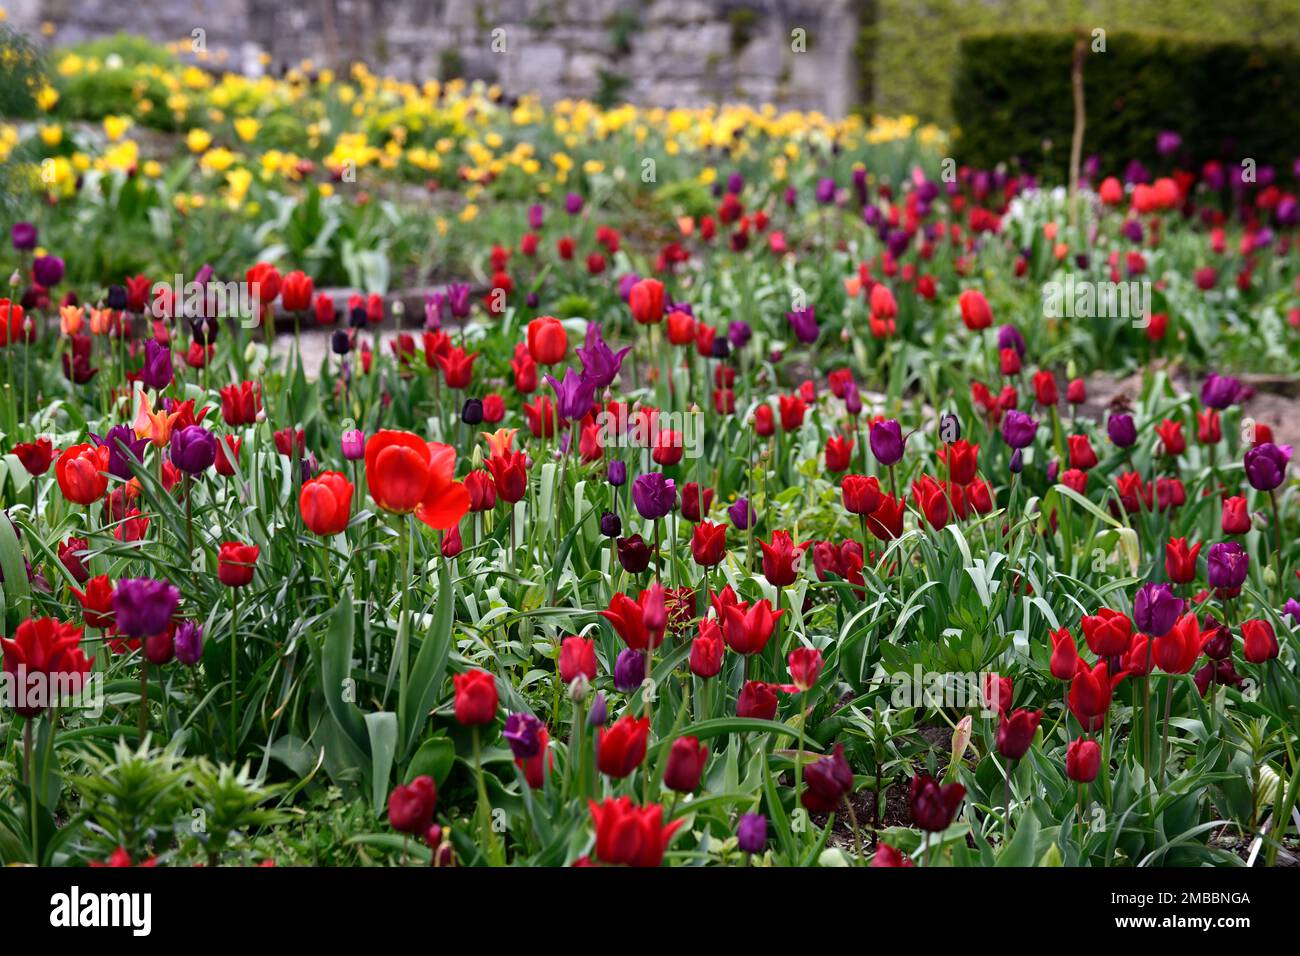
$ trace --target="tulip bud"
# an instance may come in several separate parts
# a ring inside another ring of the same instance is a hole
[[[481,400],[476,398],[470,398],[465,401],[461,415],[462,421],[467,425],[474,426],[480,424],[483,420],[483,405]]]
[[[945,777],[946,783],[956,776],[956,771],[962,764],[966,750],[970,744],[972,736],[972,717],[968,715],[960,720],[953,731],[951,746],[951,757]]]
[[[580,703],[586,699],[590,692],[591,687],[590,682],[585,673],[580,672],[570,683],[568,687],[568,695],[571,700]]]
[[[604,693],[600,691],[595,696],[588,714],[588,726],[597,727],[605,725],[608,719],[608,707]]]
[[[611,538],[618,538],[621,534],[622,528],[620,516],[613,512],[607,511],[602,514],[600,521],[600,532],[604,537]]]

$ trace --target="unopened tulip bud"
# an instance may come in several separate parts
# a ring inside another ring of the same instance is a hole
[[[568,689],[569,698],[575,702],[579,703],[585,700],[589,694],[591,689],[589,680],[585,673],[579,673],[570,683]]]
[[[597,727],[604,726],[608,719],[608,707],[604,693],[601,691],[596,694],[594,698],[588,714],[588,724],[593,727]]]
[[[965,752],[970,744],[972,735],[972,717],[968,715],[959,721],[952,735],[950,768],[961,766]]]

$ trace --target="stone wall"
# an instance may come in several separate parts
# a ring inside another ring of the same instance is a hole
[[[359,58],[378,71],[413,80],[459,75],[499,82],[510,92],[537,91],[550,100],[568,96],[601,97],[647,105],[682,105],[742,101],[843,114],[857,101],[852,65],[858,0],[471,0],[0,0],[15,23],[30,27],[52,22],[55,42],[74,42],[123,30],[165,40],[185,40],[202,28],[209,51],[226,50],[229,62],[255,71],[259,53],[269,53],[273,70],[309,57],[318,64],[342,65]]]

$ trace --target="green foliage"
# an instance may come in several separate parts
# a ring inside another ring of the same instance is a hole
[[[1165,128],[1179,131],[1185,153],[1198,161],[1214,157],[1234,164],[1249,156],[1259,164],[1288,162],[1295,153],[1294,127],[1300,116],[1300,63],[1296,48],[1152,34],[1107,32],[1104,52],[1089,52],[1083,65],[1087,116],[1084,154],[1099,154],[1104,170],[1116,170],[1133,157],[1156,164],[1155,136]],[[986,167],[1016,157],[1057,181],[1066,177],[1072,124],[1071,65],[1076,38],[1071,32],[995,32],[965,37],[952,104],[963,122],[957,148],[960,161]]]
[[[35,112],[35,94],[43,80],[43,60],[40,52],[26,36],[0,23],[0,118],[22,118],[30,116]]]
[[[950,109],[961,36],[967,32],[985,30],[1053,30],[1103,27],[1108,31],[1161,30],[1243,41],[1300,41],[1300,0],[1276,0],[1265,5],[1254,0],[1149,0],[1140,4],[1116,0],[999,0],[975,3],[958,0],[875,0],[879,13],[874,23],[860,12],[863,34],[859,43],[860,90],[874,92],[865,106],[882,115],[912,114],[941,123],[952,123],[955,115]],[[1173,101],[1181,105],[1191,101],[1184,94]],[[1060,107],[1069,114],[1068,96]],[[864,57],[861,53],[873,50],[875,57]],[[955,114],[964,127],[967,118]]]

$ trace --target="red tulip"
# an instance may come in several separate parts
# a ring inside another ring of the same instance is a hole
[[[607,798],[603,803],[589,802],[596,833],[595,856],[604,864],[640,867],[656,867],[660,865],[666,847],[677,830],[685,821],[680,819],[663,825],[663,806],[657,803],[647,807],[637,807],[628,796],[617,798]]]
[[[929,832],[943,832],[950,825],[965,795],[965,788],[957,783],[942,785],[926,774],[922,773],[912,778],[910,796],[911,816],[918,827]]]
[[[700,620],[698,628],[698,633],[692,643],[689,665],[692,674],[704,679],[712,678],[720,672],[724,653],[724,642],[722,630],[716,620],[710,619]]]
[[[598,730],[597,765],[600,772],[620,779],[628,776],[638,767],[645,757],[649,730],[649,718],[636,718],[626,713],[608,729],[602,728]]]
[[[978,466],[979,445],[969,443],[965,438],[945,445],[936,450],[938,458],[947,465],[950,482],[956,485],[967,485],[975,479]]]
[[[841,481],[841,491],[845,508],[849,513],[864,516],[874,512],[881,502],[881,494],[878,480],[875,476],[845,475]]]
[[[1128,617],[1120,612],[1104,607],[1099,609],[1096,615],[1085,615],[1081,622],[1086,642],[1093,653],[1100,657],[1118,656],[1128,649],[1132,632],[1132,624]]]
[[[1045,407],[1055,407],[1059,401],[1059,395],[1054,375],[1048,371],[1038,371],[1032,377],[1032,382],[1035,392],[1037,403]]]
[[[1165,419],[1154,429],[1161,440],[1163,454],[1170,456],[1179,456],[1185,449],[1186,443],[1182,433],[1182,422]]]
[[[694,562],[703,567],[711,567],[721,563],[726,553],[726,525],[703,521],[694,525],[690,545]]]
[[[259,546],[233,542],[225,542],[220,545],[218,557],[218,578],[223,585],[233,588],[244,587],[251,583],[260,551]]]
[[[9,688],[27,689],[43,675],[46,693],[51,695],[63,688],[74,694],[79,691],[94,659],[86,657],[80,646],[83,629],[48,617],[24,619],[16,628],[11,639],[0,637],[0,647],[4,672],[9,675]],[[59,701],[53,699],[27,700],[28,694],[7,694],[9,704],[18,715],[30,718],[36,716],[48,707],[57,705]]]
[[[1080,738],[1071,742],[1067,747],[1066,762],[1066,774],[1073,781],[1083,784],[1092,782],[1097,777],[1100,767],[1101,749],[1095,740]]]
[[[653,621],[647,621],[647,609],[651,595],[649,590],[643,590],[637,601],[622,592],[615,593],[607,609],[598,613],[608,621],[615,631],[624,641],[628,647],[634,650],[644,650],[656,648],[663,642],[664,626],[652,627]]]
[[[1070,435],[1068,439],[1070,466],[1085,471],[1096,466],[1099,461],[1087,435]]]
[[[936,530],[941,530],[948,522],[950,515],[948,497],[945,493],[944,488],[929,475],[922,475],[919,480],[912,482],[912,495],[915,506],[924,516],[927,522]]]
[[[807,542],[796,546],[789,532],[778,530],[773,532],[770,542],[759,541],[763,556],[763,573],[769,583],[776,587],[783,587],[795,583],[801,571],[804,553],[808,546]]]
[[[422,837],[431,825],[437,801],[437,788],[433,778],[427,775],[419,775],[408,784],[399,785],[392,790],[388,802],[389,823],[398,832]]]
[[[445,382],[449,388],[462,390],[468,387],[472,378],[473,364],[478,356],[477,352],[467,354],[462,347],[453,347],[444,355],[436,355],[435,360],[442,372]]]
[[[664,285],[659,280],[649,278],[639,280],[630,288],[628,302],[634,319],[641,324],[656,324],[662,320],[664,313]]]
[[[456,720],[463,726],[477,726],[490,725],[495,721],[498,708],[498,694],[494,675],[476,668],[453,676],[455,696],[454,708]]]
[[[13,453],[20,461],[29,474],[36,476],[44,475],[48,470],[54,458],[54,451],[51,441],[47,438],[41,437],[30,443],[19,443],[14,446]]]
[[[1152,662],[1163,671],[1170,674],[1184,674],[1190,672],[1201,655],[1203,643],[1198,619],[1195,613],[1190,612],[1181,616],[1167,633],[1152,640],[1150,652]]]
[[[903,526],[904,508],[902,500],[891,495],[883,495],[877,509],[868,516],[867,527],[871,534],[882,541],[896,539],[903,535]]]
[[[106,493],[108,482],[107,473],[110,451],[107,445],[93,446],[85,442],[69,447],[60,454],[55,465],[56,480],[63,495],[71,503],[89,505],[100,499]]]
[[[462,483],[454,479],[456,451],[449,445],[426,442],[410,432],[381,429],[368,439],[365,450],[365,476],[371,497],[382,510],[398,514],[414,513],[416,518],[437,530],[447,530],[457,525],[469,508],[469,495]]]
[[[850,466],[854,444],[853,439],[836,434],[827,440],[825,448],[825,462],[827,471],[835,473],[844,471]]]
[[[698,789],[709,755],[709,748],[700,744],[696,737],[684,736],[675,739],[671,746],[664,772],[663,782],[666,787],[680,793],[690,793]]]
[[[1053,648],[1050,660],[1050,671],[1053,677],[1059,680],[1066,681],[1071,680],[1077,670],[1079,662],[1079,657],[1075,641],[1068,628],[1063,627],[1058,630],[1049,634]]]
[[[1221,524],[1222,530],[1225,534],[1234,535],[1246,534],[1251,528],[1251,521],[1245,497],[1241,496],[1234,496],[1223,499]]]
[[[1068,703],[1073,714],[1086,729],[1094,730],[1101,726],[1101,718],[1109,708],[1114,686],[1127,675],[1121,670],[1115,677],[1110,676],[1107,662],[1101,661],[1091,670],[1081,661],[1078,670],[1073,678],[1068,696]]]
[[[502,501],[512,505],[523,498],[527,490],[527,457],[523,451],[504,451],[487,458],[486,465],[491,473],[496,492]]]
[[[967,289],[959,295],[959,306],[963,322],[967,328],[974,332],[990,327],[993,319],[990,307],[983,293],[974,289]]]
[[[94,629],[111,629],[114,625],[114,615],[112,607],[112,598],[114,587],[108,575],[99,575],[87,581],[84,592],[74,588],[69,589],[82,606],[85,626]]]
[[[796,430],[802,425],[807,409],[807,405],[803,398],[797,395],[780,395],[778,401],[782,429],[787,432]]]
[[[761,404],[754,410],[754,423],[755,433],[762,437],[769,437],[775,433],[774,414],[772,407],[766,404]]]
[[[790,651],[787,658],[788,668],[795,687],[802,691],[806,691],[815,685],[824,667],[824,660],[820,650],[806,647],[800,647]]]
[[[1187,538],[1171,538],[1166,545],[1165,571],[1171,583],[1189,583],[1195,579],[1198,555],[1202,546],[1199,542],[1189,547]]]
[[[552,316],[542,316],[531,321],[527,328],[527,346],[530,354],[537,363],[547,365],[558,363],[564,358],[568,347],[567,334],[561,322]]]
[[[300,513],[305,526],[314,534],[328,536],[339,534],[348,526],[354,487],[341,472],[326,471],[303,484],[300,496]]]
[[[252,382],[246,381],[237,384],[228,385],[220,389],[222,416],[226,423],[233,427],[255,424],[261,408],[261,386]]]
[[[572,683],[579,675],[583,675],[590,681],[597,677],[597,662],[594,640],[573,636],[563,638],[559,659],[559,671],[562,682],[567,685]]]
[[[736,717],[770,720],[775,717],[778,703],[775,691],[776,685],[750,680],[745,683],[738,697]]]
[[[1000,754],[1007,760],[1020,760],[1025,754],[1031,745],[1042,716],[1042,711],[1032,711],[1025,709],[1017,709],[1009,714],[1005,712],[1000,715],[999,727],[996,734],[996,745]]]
[[[300,271],[294,271],[284,276],[281,287],[281,305],[288,312],[304,312],[310,307],[314,290],[314,284],[312,278]]]
[[[1261,664],[1278,657],[1280,649],[1273,627],[1268,621],[1260,619],[1250,619],[1241,624],[1244,647],[1243,654],[1248,663]]]

